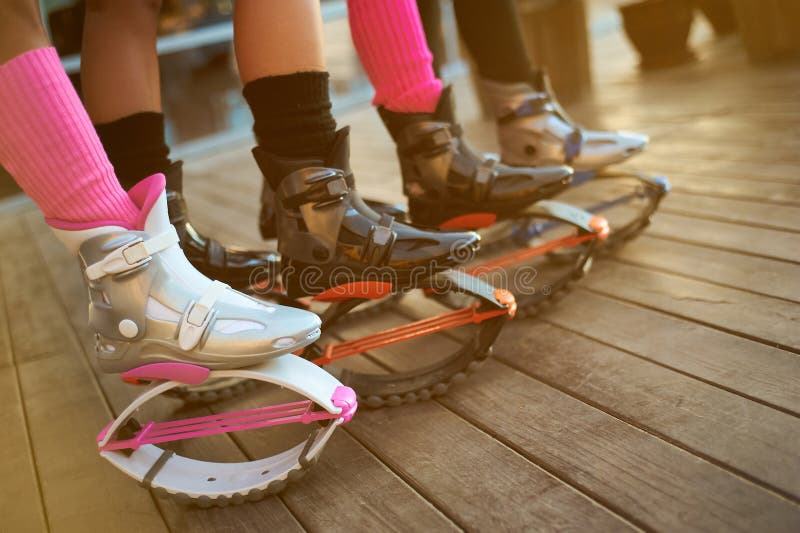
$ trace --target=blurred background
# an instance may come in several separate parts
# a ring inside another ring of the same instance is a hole
[[[560,100],[567,104],[588,94],[598,69],[592,68],[591,41],[620,30],[623,26],[634,49],[659,56],[648,66],[656,69],[672,66],[696,59],[686,45],[693,33],[727,35],[737,31],[737,18],[752,21],[752,13],[763,13],[762,21],[751,28],[738,25],[752,59],[758,61],[780,57],[800,46],[800,38],[791,30],[800,20],[800,0],[518,0],[532,55],[539,64],[548,67]],[[242,97],[233,56],[232,0],[164,0],[160,21],[158,49],[161,65],[163,100],[168,140],[178,158],[245,140],[250,135],[251,117]],[[333,100],[337,112],[368,103],[373,91],[361,68],[348,33],[346,0],[321,0]],[[84,3],[80,0],[40,0],[43,18],[64,65],[76,86],[80,91],[80,56]],[[444,77],[451,80],[468,75],[470,62],[462,55],[454,22],[451,0],[442,0],[443,23],[442,31],[447,53],[441,60]],[[0,199],[20,192],[0,167]],[[643,54],[640,67],[648,67]]]

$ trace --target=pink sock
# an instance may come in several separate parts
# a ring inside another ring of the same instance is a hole
[[[348,10],[352,38],[363,66],[375,89],[374,105],[384,107],[391,111],[403,113],[431,113],[435,111],[442,91],[442,82],[435,77],[432,66],[432,54],[428,47],[417,5],[416,0],[348,0]]]
[[[140,211],[120,186],[86,111],[62,67],[55,49],[51,47],[28,51],[0,65],[0,162],[39,207],[49,223],[77,223],[116,222],[131,225]]]

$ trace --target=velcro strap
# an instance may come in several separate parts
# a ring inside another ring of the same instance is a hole
[[[304,181],[308,188],[299,193],[286,197],[282,202],[284,206],[289,209],[294,209],[302,205],[309,203],[315,203],[317,208],[326,206],[340,201],[346,197],[349,192],[349,187],[343,171],[335,169],[322,168]]]
[[[179,326],[178,337],[178,341],[180,348],[187,351],[192,349],[197,345],[208,326],[213,315],[213,307],[215,303],[228,287],[227,285],[215,280],[211,284],[200,299],[197,301],[191,302],[181,319]]]
[[[88,279],[93,281],[108,275],[119,274],[139,267],[149,262],[154,254],[162,251],[179,242],[179,237],[174,226],[170,225],[169,229],[149,239],[145,240],[140,237],[114,250],[103,259],[86,267],[85,274]]]

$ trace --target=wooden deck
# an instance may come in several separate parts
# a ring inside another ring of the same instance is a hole
[[[635,165],[667,173],[675,187],[646,234],[614,256],[600,260],[578,289],[540,319],[512,321],[497,343],[494,361],[442,399],[394,409],[360,412],[351,424],[336,433],[320,464],[300,483],[259,503],[213,510],[182,507],[152,496],[97,456],[93,437],[136,391],[95,368],[79,272],[29,204],[6,207],[0,217],[0,417],[0,531],[372,531],[523,530],[800,531],[800,83],[798,63],[752,68],[736,40],[700,40],[700,63],[642,77],[619,33],[595,42],[597,97],[573,109],[585,123],[642,130],[652,134],[652,146]],[[260,177],[245,145],[208,158],[188,161],[188,196],[196,224],[224,240],[263,247],[255,228]],[[374,112],[366,108],[339,118],[353,125],[354,166],[361,190],[368,195],[400,200],[394,151]],[[195,448],[221,460],[259,454],[264,442],[222,437],[196,441]],[[492,150],[492,129],[478,119],[474,100],[462,82],[461,113],[471,139]]]

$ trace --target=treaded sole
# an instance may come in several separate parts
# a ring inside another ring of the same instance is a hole
[[[252,489],[245,494],[237,493],[222,495],[213,498],[205,495],[197,497],[184,493],[171,493],[160,487],[150,489],[155,495],[161,498],[169,498],[182,505],[193,505],[203,508],[217,507],[222,508],[227,506],[259,501],[267,496],[277,494],[284,490],[288,484],[298,481],[304,477],[309,469],[317,463],[319,457],[315,457],[304,464],[297,463],[297,467],[288,472],[286,477],[272,481],[264,487]]]
[[[463,370],[451,375],[448,379],[427,387],[408,392],[403,395],[372,395],[365,397],[358,395],[359,405],[363,405],[370,408],[395,407],[405,404],[414,403],[418,401],[423,401],[446,394],[451,386],[464,382],[467,378],[485,364],[486,360],[491,356],[492,351],[491,346],[488,351],[472,360]]]

